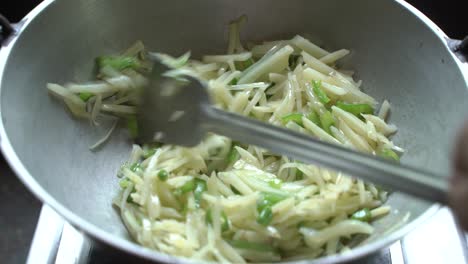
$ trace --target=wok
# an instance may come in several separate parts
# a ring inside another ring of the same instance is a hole
[[[97,240],[123,251],[150,260],[162,262],[178,262],[182,260],[143,248],[132,241],[111,204],[119,188],[116,173],[129,154],[131,143],[125,131],[115,133],[108,144],[98,152],[90,152],[87,147],[103,134],[85,122],[73,121],[59,103],[49,97],[45,87],[47,82],[85,81],[92,78],[93,58],[99,55],[118,52],[129,46],[136,40],[142,40],[149,49],[176,55],[190,49],[195,57],[203,54],[224,52],[227,37],[226,26],[228,22],[242,14],[248,14],[249,22],[242,34],[243,40],[271,40],[291,37],[295,34],[305,34],[328,49],[349,48],[353,54],[343,61],[343,68],[355,69],[359,78],[364,80],[364,90],[380,100],[387,99],[394,105],[391,121],[399,126],[400,130],[394,141],[408,150],[401,162],[423,167],[442,174],[448,174],[451,143],[468,110],[467,66],[449,50],[460,43],[451,40],[431,21],[408,4],[400,0],[360,0],[350,1],[328,0],[261,0],[251,1],[205,0],[201,1],[107,0],[45,0],[16,26],[17,33],[7,38],[0,51],[0,142],[3,153],[12,167],[23,182],[37,197],[57,211],[76,227]],[[393,209],[390,215],[375,222],[376,232],[360,246],[349,252],[310,261],[316,263],[344,262],[373,252],[388,245],[402,236],[438,210],[439,206],[398,193],[393,193],[387,202]]]

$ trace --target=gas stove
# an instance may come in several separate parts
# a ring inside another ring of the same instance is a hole
[[[422,263],[429,264],[455,264],[468,263],[468,238],[457,226],[449,209],[443,207],[440,211],[409,234],[389,247],[369,256],[349,263],[350,264],[418,264]],[[116,251],[97,243],[69,224],[49,207],[44,205],[42,209],[27,261],[28,264],[43,263],[72,263],[76,264],[95,263],[116,263]],[[130,256],[126,256],[133,263],[138,263]],[[123,261],[117,263],[129,263]],[[120,255],[118,260],[122,260]]]

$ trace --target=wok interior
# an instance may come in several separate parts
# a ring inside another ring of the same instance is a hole
[[[343,1],[333,0],[311,1],[305,0],[283,1],[260,0],[256,1],[157,1],[97,0],[75,1],[55,1],[28,26],[19,38],[8,60],[1,89],[1,113],[7,134],[17,154],[29,172],[47,192],[73,212],[93,224],[111,233],[128,238],[117,212],[110,204],[118,189],[117,171],[129,154],[131,143],[125,131],[116,132],[105,147],[94,153],[87,150],[105,131],[91,127],[87,122],[73,120],[58,102],[48,96],[45,86],[47,82],[83,81],[92,78],[94,58],[99,55],[118,52],[128,47],[136,40],[142,40],[150,50],[177,55],[191,49],[193,55],[224,53],[226,45],[228,21],[246,13],[249,20],[242,32],[243,40],[273,40],[302,34],[331,50],[348,47],[353,52],[343,63],[343,68],[356,70],[358,78],[363,80],[365,91],[379,100],[387,99],[394,105],[391,119],[400,129],[394,141],[407,150],[402,161],[443,173],[449,170],[448,156],[454,131],[463,119],[462,114],[467,108],[467,89],[461,75],[448,51],[430,29],[394,1]],[[391,215],[376,221],[375,240],[399,228],[393,228],[409,212],[409,222],[429,208],[430,204],[394,192],[387,203],[394,208]]]

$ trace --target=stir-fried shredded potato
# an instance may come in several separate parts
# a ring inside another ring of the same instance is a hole
[[[209,134],[198,146],[191,148],[157,144],[140,146],[134,145],[130,159],[119,171],[121,191],[113,203],[120,208],[122,220],[135,240],[142,245],[168,254],[208,261],[240,263],[247,262],[266,262],[318,257],[348,250],[354,240],[373,232],[372,220],[388,213],[390,208],[384,205],[388,192],[338,172],[299,162],[258,147],[243,144],[217,134]],[[201,61],[190,59],[189,52],[177,58],[164,54],[155,54],[173,69],[171,75],[189,74],[205,81],[210,95],[216,107],[314,136],[327,142],[398,160],[402,150],[394,145],[388,137],[397,131],[397,127],[386,122],[390,104],[385,100],[377,116],[375,109],[377,101],[360,89],[361,81],[355,82],[350,71],[339,70],[336,66],[337,61],[350,53],[345,49],[329,52],[299,35],[291,39],[262,43],[248,49],[241,44],[239,30],[246,18],[242,17],[229,25],[229,46],[226,54],[203,56]],[[131,135],[137,134],[134,116],[137,104],[136,91],[147,83],[144,75],[151,67],[142,44],[138,42],[120,56],[98,58],[99,81],[82,84],[48,84],[49,92],[62,99],[73,115],[91,120],[95,125],[102,114],[112,115],[127,121]],[[115,123],[104,138],[91,148],[96,148],[107,139],[115,127]]]

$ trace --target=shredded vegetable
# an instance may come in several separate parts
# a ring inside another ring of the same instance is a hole
[[[168,174],[166,170],[163,169],[159,171],[157,175],[159,179],[159,180],[164,181],[166,181],[168,178]]]
[[[82,92],[84,93],[80,93],[79,96],[84,102],[87,102],[90,98],[94,96],[94,94],[87,92]]]
[[[370,210],[367,208],[363,208],[363,209],[356,211],[351,217],[351,219],[360,220],[358,221],[368,222],[372,220],[372,216]]]
[[[351,104],[345,103],[338,101],[336,104],[336,106],[359,117],[362,114],[372,114],[375,112],[374,111],[373,107],[368,104]]]
[[[302,120],[303,114],[299,113],[291,113],[293,114],[289,114],[283,117],[282,118],[283,123],[285,123],[285,124],[291,121],[292,121],[302,126]]]
[[[383,157],[391,160],[398,161],[400,160],[400,158],[395,152],[388,148],[385,148],[378,152],[379,155]]]
[[[313,90],[315,94],[318,98],[321,103],[326,104],[330,102],[330,100],[328,96],[326,94],[322,89],[322,86],[321,81],[314,81],[316,80],[312,81],[313,86]]]
[[[134,240],[144,246],[167,254],[190,258],[200,261],[241,263],[248,262],[270,262],[306,258],[313,258],[345,251],[357,243],[353,241],[373,233],[372,220],[391,212],[385,204],[386,191],[343,174],[314,165],[302,163],[258,147],[237,142],[220,135],[208,134],[200,144],[192,148],[160,144],[134,145],[129,161],[119,171],[121,191],[114,203],[120,210],[122,220]],[[377,116],[373,114],[378,101],[361,90],[361,82],[353,80],[352,73],[335,68],[335,62],[350,53],[344,49],[330,52],[299,35],[291,39],[261,43],[253,46],[241,44],[239,32],[246,19],[244,15],[230,24],[227,54],[206,55],[199,60],[190,57],[190,51],[179,57],[156,53],[172,70],[170,75],[176,78],[185,73],[204,81],[214,105],[219,108],[313,136],[321,140],[395,160],[403,150],[395,145],[388,136],[396,132],[396,126],[386,123],[390,105],[386,100]],[[146,84],[145,71],[150,67],[143,44],[138,42],[120,55],[103,56],[97,59],[99,73],[97,82],[81,84],[47,84],[50,93],[63,101],[72,114],[80,118],[92,119],[92,108],[97,108],[93,119],[99,119],[104,113],[126,120],[131,137],[138,133],[135,117],[137,102],[137,90]],[[96,95],[103,100],[97,105]]]
[[[97,63],[100,68],[109,67],[119,71],[129,68],[137,70],[140,66],[138,59],[134,57],[120,56],[113,57],[109,56],[104,56],[96,58],[97,62]]]
[[[333,115],[328,111],[326,109],[320,117],[320,122],[322,127],[327,133],[331,134],[331,128],[335,123]]]

